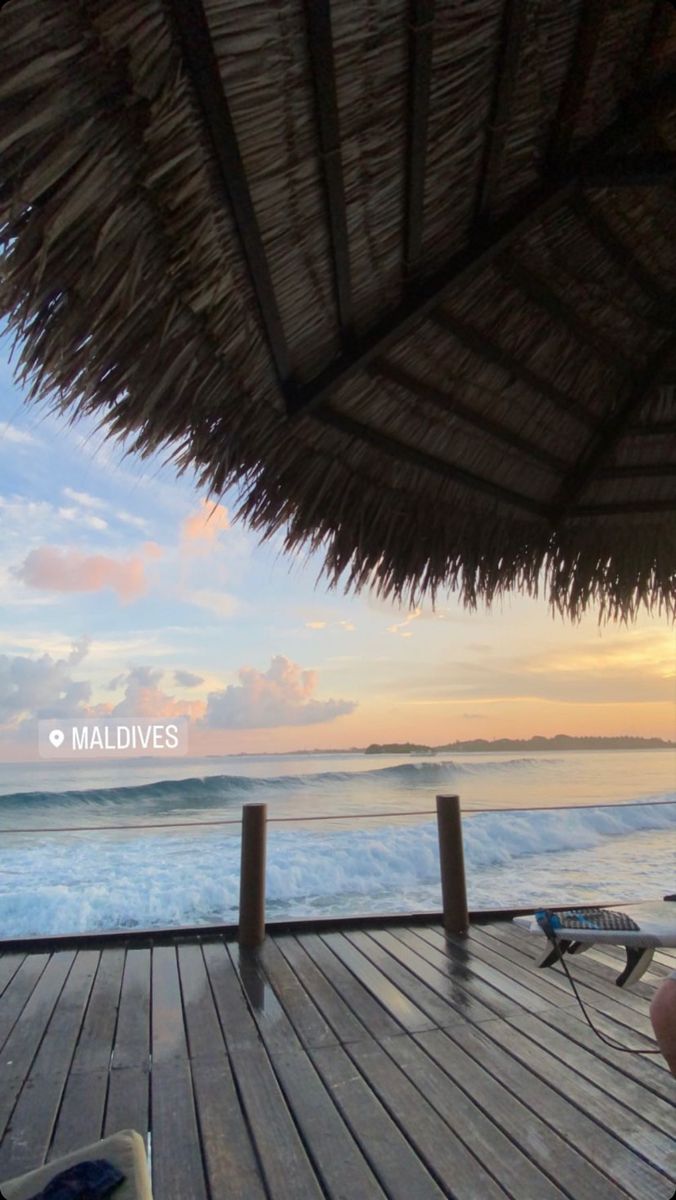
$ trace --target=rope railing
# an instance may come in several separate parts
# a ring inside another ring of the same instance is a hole
[[[155,821],[114,824],[95,824],[64,826],[39,826],[3,827],[0,823],[0,834],[31,834],[170,829],[241,825],[242,817],[160,822]],[[508,807],[462,808],[463,816],[537,812],[566,812],[578,810],[605,808],[658,806],[674,802],[662,800],[593,802],[565,805],[539,805]],[[328,821],[379,820],[391,818],[406,818],[436,815],[436,810],[414,810],[333,814],[314,814],[268,817],[268,824],[298,823]]]

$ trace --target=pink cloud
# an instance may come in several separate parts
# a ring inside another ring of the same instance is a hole
[[[198,511],[184,520],[181,531],[182,540],[189,542],[200,542],[213,543],[221,532],[231,527],[227,508],[219,504],[214,504],[203,500]]]
[[[279,654],[272,659],[269,669],[265,673],[249,666],[239,670],[239,684],[232,684],[220,691],[209,693],[204,723],[211,728],[232,729],[269,728],[280,726],[317,724],[330,721],[355,710],[355,702],[341,699],[317,700],[314,695],[318,681],[317,672],[304,669]]]
[[[43,546],[30,552],[22,564],[15,572],[17,577],[29,586],[39,589],[63,592],[94,592],[109,588],[115,592],[121,600],[127,602],[137,598],[147,591],[144,559],[138,555],[127,559],[116,559],[102,554],[86,555],[74,550]]]

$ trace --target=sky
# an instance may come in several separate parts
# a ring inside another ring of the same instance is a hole
[[[70,424],[62,415],[28,407],[12,378],[6,343],[0,342],[0,761],[37,756],[37,717],[103,716],[189,716],[191,754],[208,754],[361,747],[373,742],[414,741],[432,745],[465,738],[527,737],[536,734],[676,736],[676,639],[668,621],[644,614],[632,625],[600,625],[593,611],[577,625],[552,615],[545,600],[515,595],[488,610],[465,611],[451,595],[418,610],[399,609],[368,594],[347,595],[320,582],[321,560],[281,554],[281,538],[264,545],[235,519],[236,495],[209,502],[189,475],[178,478],[171,463],[129,456],[88,423]]]

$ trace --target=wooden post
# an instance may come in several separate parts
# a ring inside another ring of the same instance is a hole
[[[458,795],[438,795],[436,799],[442,893],[443,925],[448,932],[463,936],[467,934],[469,926],[465,876],[460,801]]]
[[[265,882],[267,805],[262,803],[244,805],[242,811],[241,867],[240,872],[239,942],[241,947],[254,947],[263,942],[265,935]]]

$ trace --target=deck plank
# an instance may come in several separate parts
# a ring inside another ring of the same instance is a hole
[[[153,1190],[165,1200],[206,1200],[208,1194],[195,1108],[183,1011],[176,947],[168,944],[152,948],[152,1043],[151,1101],[153,1144],[160,1143],[163,1152],[152,1157]]]
[[[398,1024],[400,1029],[410,1033],[423,1031],[434,1027],[434,1023],[398,986],[394,984],[359,950],[341,933],[322,934],[322,939],[360,983],[378,1000],[381,1005]]]
[[[124,949],[106,949],[101,955],[75,1051],[68,1075],[49,1153],[49,1159],[68,1153],[80,1146],[98,1140],[102,1132],[108,1085],[108,1075],[112,1054],[124,960]]]
[[[549,1082],[545,1083],[512,1055],[505,1044],[510,1038],[509,1030],[504,1030],[501,1044],[493,1039],[493,1027],[489,1025],[484,1029],[465,1030],[461,1039],[455,1040],[453,1030],[444,1031],[443,1036],[456,1044],[451,1052],[446,1043],[424,1044],[442,1065],[461,1073],[464,1081],[471,1081],[472,1092],[482,1106],[491,1111],[497,1124],[517,1138],[535,1161],[553,1170],[556,1180],[580,1200],[599,1200],[624,1194],[648,1200],[663,1198],[664,1180],[658,1173],[627,1150],[619,1141],[556,1088],[556,1072],[552,1070]]]
[[[150,1052],[150,1012],[151,1008],[150,979],[151,954],[149,949],[135,948],[126,951],[119,1002],[117,1025],[114,1038],[103,1132],[105,1136],[126,1128],[135,1129],[145,1140],[149,1125]]]
[[[98,951],[83,950],[77,954],[51,1012],[36,1054],[23,1082],[11,1120],[11,1136],[5,1138],[0,1149],[0,1177],[16,1175],[43,1164],[47,1156],[60,1104],[100,956]]]
[[[0,956],[0,1179],[127,1126],[151,1137],[155,1195],[171,1200],[438,1200],[665,1200],[676,1184],[676,1084],[662,1058],[626,1054],[600,1041],[587,1023],[562,972],[538,969],[530,936],[509,921],[472,926],[467,940],[446,937],[437,922],[275,932],[258,951],[240,952],[237,944],[218,934],[140,941],[133,946],[101,944]],[[648,1017],[649,1002],[672,957],[663,954],[637,986],[620,992],[613,983],[622,954],[604,946],[569,962],[593,1024],[623,1045],[654,1048]]]
[[[287,987],[286,994],[279,994],[279,1006],[274,1010],[274,1022],[262,1019],[264,1012],[270,1008],[269,996],[263,993],[262,1007],[252,1010],[277,1079],[317,1176],[330,1200],[383,1200],[383,1193],[358,1144],[351,1136],[333,1099],[302,1045],[298,1032],[286,1011],[285,1002],[291,999],[291,1011],[300,1012],[306,1029],[306,1010],[304,1005],[299,1008],[295,989]],[[263,971],[267,965],[276,970],[279,966],[276,956],[264,950],[254,955],[239,956]],[[336,1044],[334,1037],[328,1044],[324,1037],[315,1048]],[[286,971],[282,977],[287,982]]]
[[[305,949],[317,968],[322,972],[329,983],[344,1001],[370,1035],[376,1038],[394,1035],[401,1032],[401,1026],[358,979],[352,973],[319,935],[314,933],[299,935],[298,942]]]

